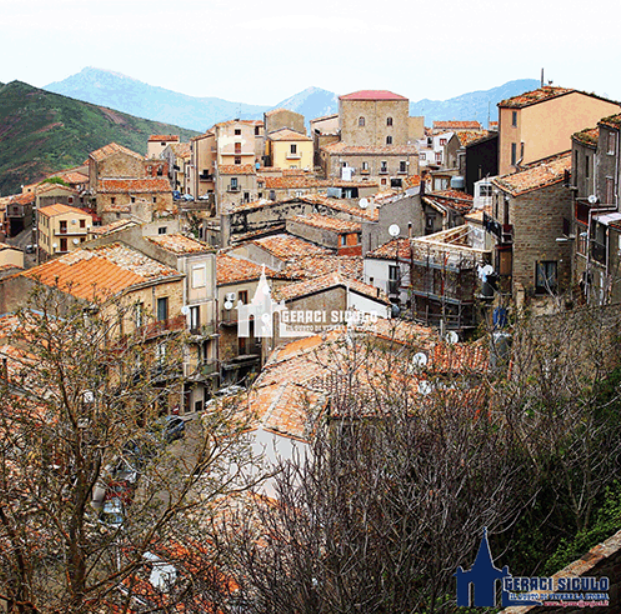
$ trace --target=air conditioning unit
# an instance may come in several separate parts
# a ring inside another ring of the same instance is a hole
[[[228,292],[225,296],[226,301],[234,302],[235,298],[235,293],[233,292],[229,293]]]

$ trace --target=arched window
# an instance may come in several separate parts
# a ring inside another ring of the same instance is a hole
[[[387,126],[392,126],[393,124],[393,118],[391,117],[387,117]]]
[[[359,117],[358,123],[360,127],[364,127],[365,125],[365,118],[361,116],[362,117]]]

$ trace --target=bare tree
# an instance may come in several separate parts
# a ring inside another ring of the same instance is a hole
[[[197,544],[185,540],[191,511],[207,515],[210,501],[246,486],[241,474],[252,460],[243,439],[244,424],[224,412],[193,423],[183,444],[168,444],[161,409],[181,388],[181,340],[166,337],[166,351],[145,339],[144,328],[122,337],[119,327],[129,308],[119,300],[85,304],[48,287],[37,287],[27,308],[5,323],[9,341],[2,348],[4,370],[0,390],[0,595],[11,613],[104,611],[113,603],[118,611],[134,611],[137,580],[152,563],[152,553],[171,561],[172,543],[191,553]],[[169,605],[187,598],[187,604],[201,597],[187,575],[181,584],[167,589]],[[95,492],[115,503],[112,514],[103,514],[92,506]],[[212,596],[225,586],[213,573]],[[206,572],[200,590],[208,596]]]

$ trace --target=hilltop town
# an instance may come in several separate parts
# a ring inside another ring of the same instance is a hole
[[[615,481],[621,445],[617,414],[621,236],[621,104],[590,93],[544,84],[498,104],[498,122],[434,121],[409,116],[410,100],[386,90],[363,90],[339,96],[339,113],[310,119],[288,109],[267,110],[262,120],[235,119],[217,123],[185,143],[175,134],[151,135],[145,156],[113,142],[91,152],[82,165],[59,171],[0,200],[0,424],[5,442],[0,453],[0,568],[0,596],[10,612],[45,612],[40,595],[53,594],[54,607],[87,612],[401,612],[406,602],[425,612],[450,611],[456,565],[470,563],[485,525],[503,534],[497,551],[536,528],[539,550],[551,558],[559,544],[592,526]],[[569,529],[545,534],[543,517]]]

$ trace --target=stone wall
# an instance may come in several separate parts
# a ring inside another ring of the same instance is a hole
[[[383,147],[387,145],[386,136],[392,136],[392,146],[403,146],[407,144],[409,132],[409,100],[347,100],[339,99],[339,113],[341,133],[341,140],[348,145],[375,147]],[[364,118],[364,125],[360,126],[360,118]],[[392,118],[392,125],[388,125],[388,118]]]

